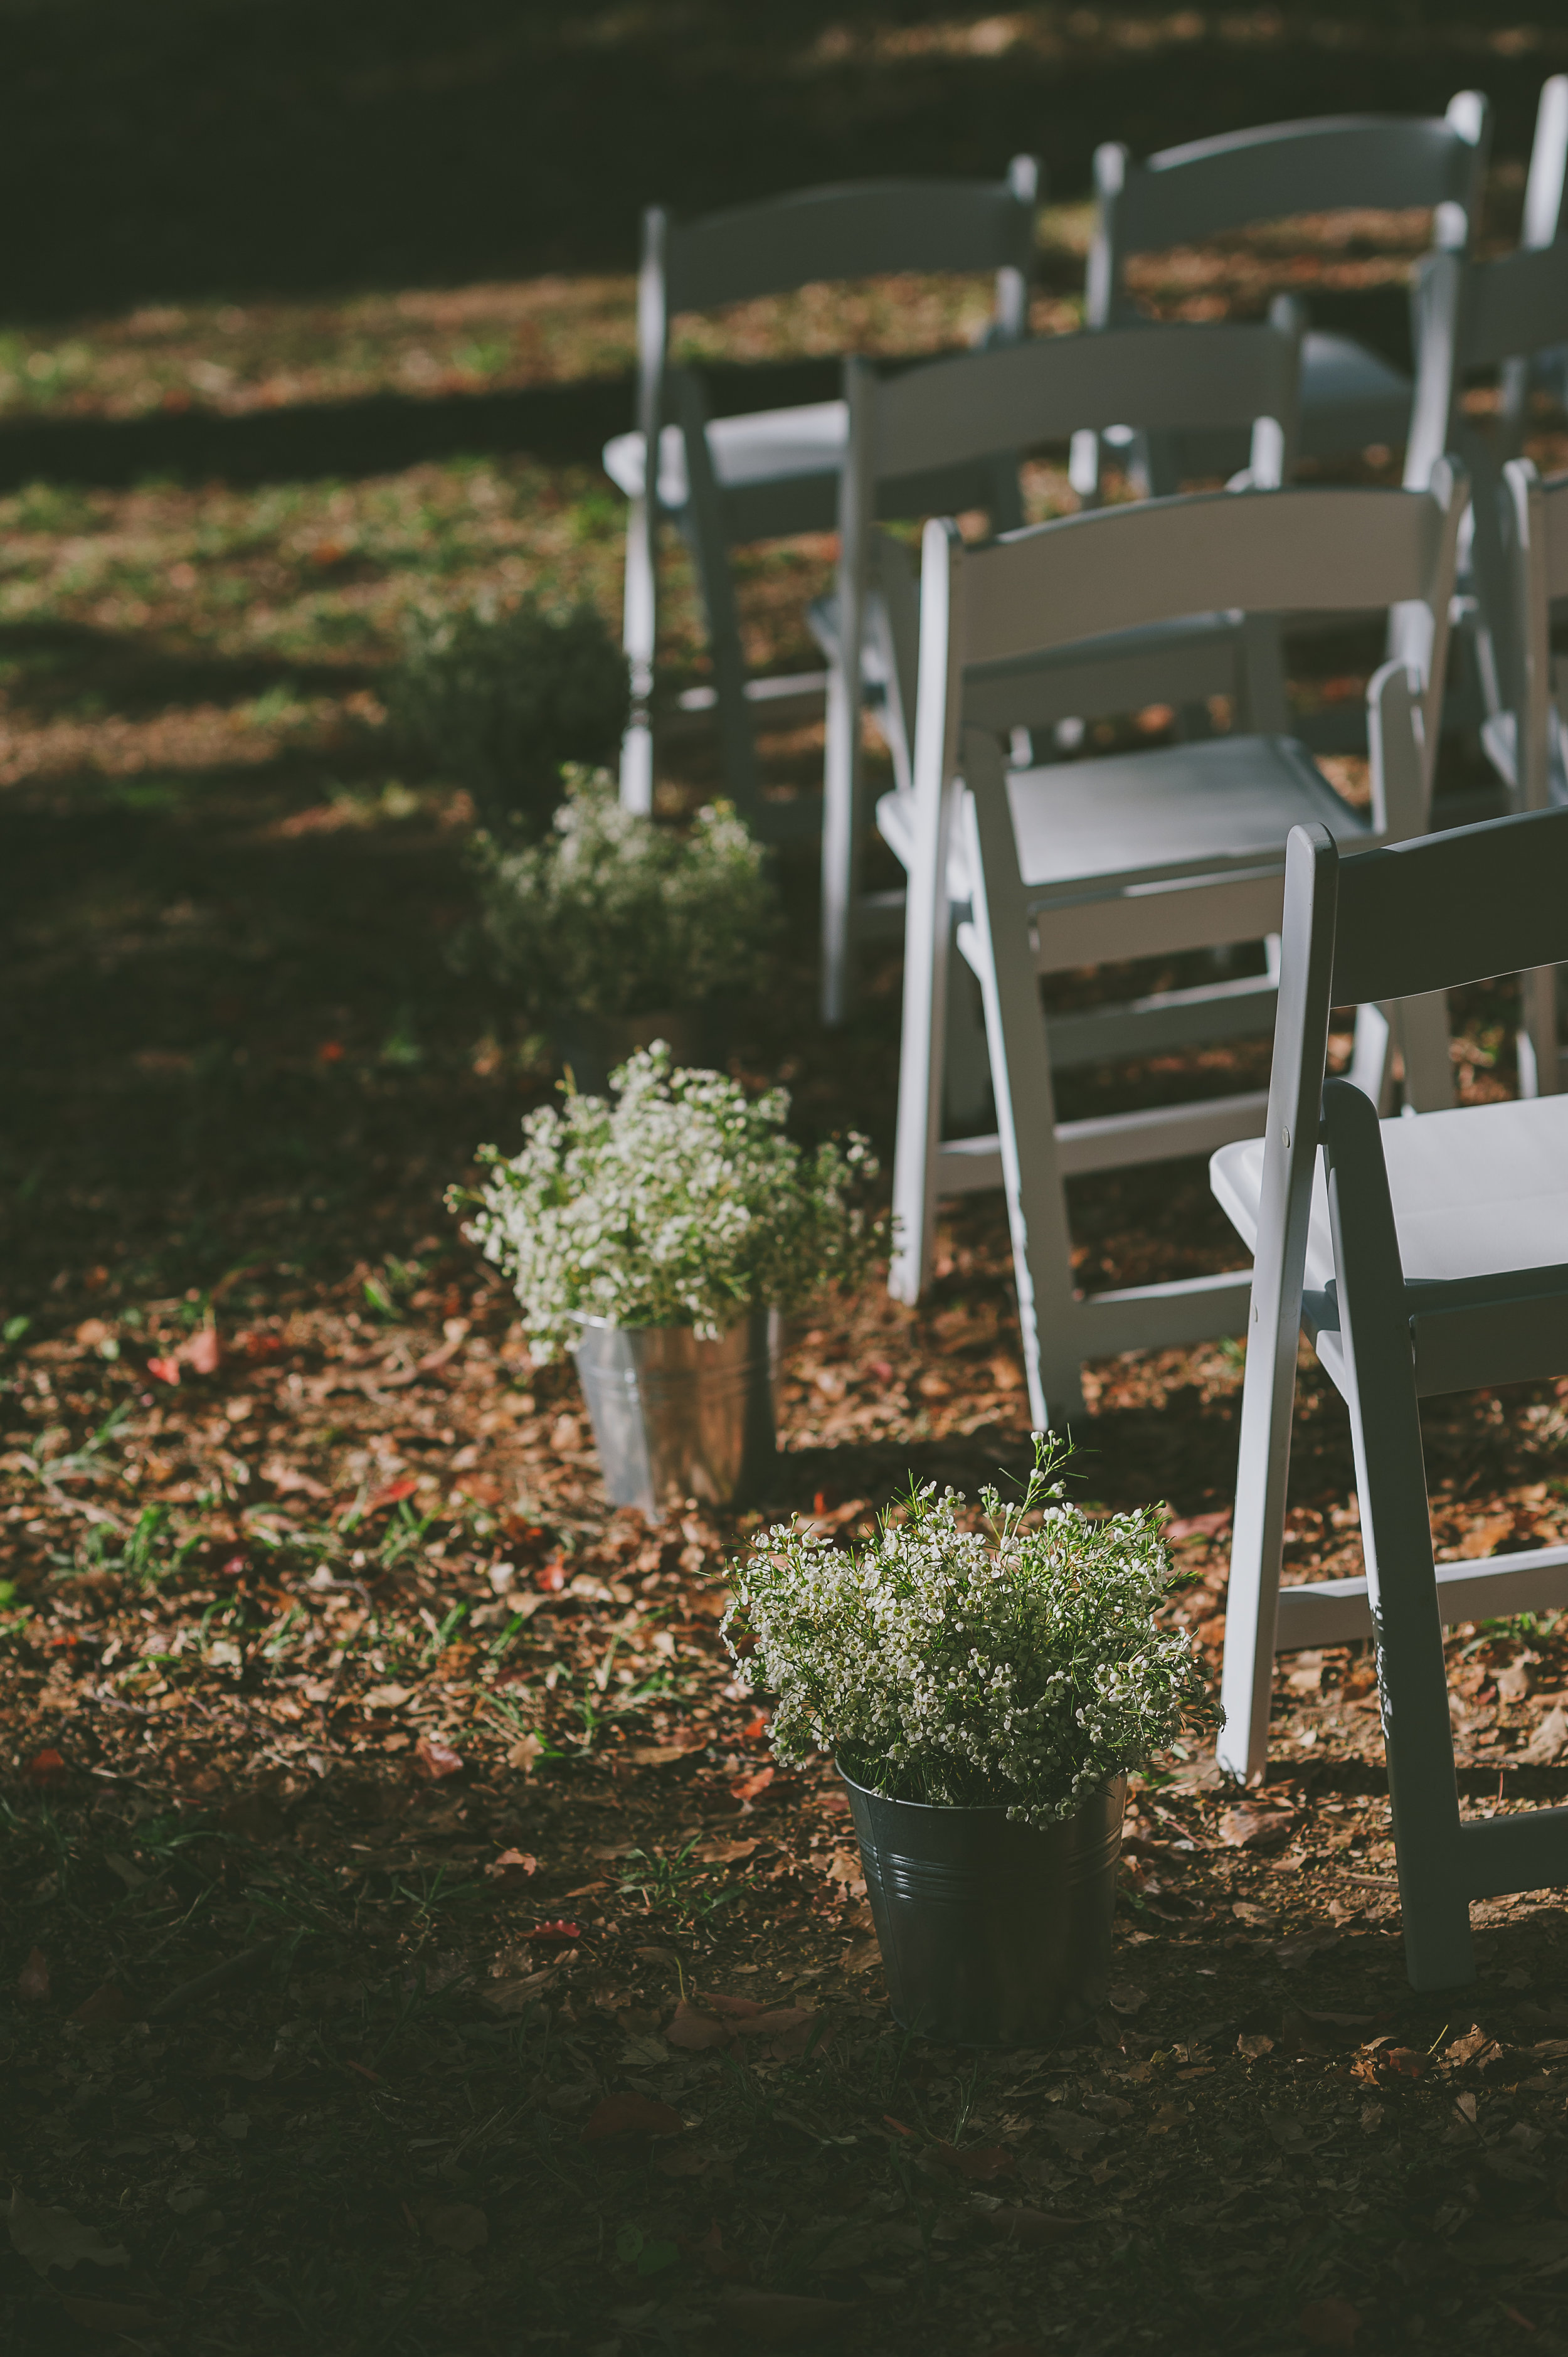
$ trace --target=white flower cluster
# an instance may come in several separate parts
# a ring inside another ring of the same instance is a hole
[[[780,1089],[751,1101],[735,1081],[715,1072],[672,1068],[667,1046],[656,1042],[611,1076],[612,1101],[566,1092],[562,1107],[538,1110],[523,1121],[523,1150],[509,1160],[489,1147],[478,1157],[489,1169],[469,1232],[512,1282],[536,1358],[547,1359],[592,1316],[619,1326],[679,1325],[714,1336],[755,1310],[798,1308],[828,1284],[858,1282],[881,1246],[882,1225],[868,1216],[862,1198],[877,1168],[860,1136],[806,1154],[783,1134],[789,1099]]]
[[[766,872],[764,853],[727,802],[703,808],[686,833],[622,807],[608,773],[567,769],[566,797],[543,841],[521,845],[483,834],[476,840],[485,931],[495,965],[541,1010],[568,1007],[604,1017],[657,1012],[760,987],[778,920],[777,901]]]
[[[1055,1475],[1067,1451],[1036,1434],[1035,1468],[1023,1501],[1004,1510],[994,1488],[982,1491],[985,1529],[961,1528],[952,1492],[915,1487],[865,1549],[842,1551],[798,1523],[769,1529],[732,1573],[736,1597],[723,1629],[745,1680],[777,1697],[771,1740],[781,1758],[797,1760],[825,1749],[856,1781],[895,1798],[947,1805],[1005,1804],[1009,1816],[1043,1825],[1070,1814],[1109,1779],[1211,1716],[1200,1668],[1186,1636],[1156,1627],[1154,1615],[1171,1581],[1168,1557],[1152,1510],[1092,1522],[1064,1501]]]

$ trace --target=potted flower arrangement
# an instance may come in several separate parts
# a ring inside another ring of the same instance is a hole
[[[826,1286],[857,1283],[881,1247],[882,1229],[864,1200],[877,1167],[858,1135],[806,1153],[783,1134],[789,1101],[782,1089],[750,1100],[738,1083],[716,1072],[677,1069],[662,1041],[635,1054],[613,1075],[607,1101],[563,1089],[563,1103],[528,1115],[520,1154],[480,1153],[489,1175],[478,1195],[455,1199],[478,1207],[468,1232],[512,1282],[536,1361],[570,1347],[577,1364],[610,1497],[655,1516],[671,1499],[730,1502],[762,1477],[774,1454],[773,1394],[783,1314],[801,1308]]]
[[[994,1487],[982,1490],[982,1526],[964,1526],[954,1493],[913,1486],[864,1548],[841,1549],[798,1522],[768,1530],[732,1573],[735,1598],[723,1627],[744,1680],[776,1697],[772,1746],[787,1760],[829,1750],[847,1787],[895,2015],[908,2027],[948,2042],[1009,2045],[1047,2043],[1096,2009],[1107,1982],[1127,1770],[1211,1716],[1201,1670],[1187,1637],[1155,1621],[1172,1575],[1153,1511],[1092,1520],[1066,1501],[1058,1475],[1066,1449],[1036,1434],[1034,1469],[1021,1500],[1004,1508]]]
[[[601,1093],[610,1070],[637,1048],[664,1038],[681,1062],[714,1059],[714,1009],[761,985],[778,918],[762,850],[726,803],[703,809],[688,832],[622,807],[609,775],[579,769],[567,770],[565,798],[543,840],[531,844],[488,833],[476,839],[484,933],[492,964],[551,1023],[558,1054],[582,1089]]]

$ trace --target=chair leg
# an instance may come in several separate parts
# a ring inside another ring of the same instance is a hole
[[[1238,1483],[1227,1594],[1222,1683],[1223,1723],[1216,1749],[1225,1772],[1245,1781],[1257,1781],[1266,1769],[1278,1595],[1281,1575],[1294,1405],[1299,1306],[1294,1295],[1284,1303],[1259,1272],[1249,1330],[1239,1452]]]
[[[1524,1018],[1519,1039],[1520,1096],[1544,1095],[1562,1092],[1562,1062],[1559,1043],[1557,1008],[1557,967],[1536,968],[1521,977]]]
[[[828,682],[822,858],[822,1018],[828,1028],[838,1028],[847,1020],[852,997],[854,907],[858,892],[858,833],[855,810],[861,700],[847,676],[841,611],[841,643]]]
[[[1458,1798],[1406,1294],[1376,1112],[1369,1100],[1343,1083],[1330,1083],[1324,1099],[1326,1162],[1369,1595],[1377,1633],[1379,1678],[1409,1978],[1418,1989],[1455,1986],[1474,1978],[1474,1953],[1461,1867]]]
[[[943,1115],[951,1135],[967,1136],[994,1124],[983,998],[976,977],[966,960],[949,950],[947,978],[947,1007],[943,1082]]]
[[[1062,1428],[1083,1409],[1079,1350],[1080,1318],[1072,1282],[1070,1233],[1057,1151],[1054,1097],[1047,1037],[1000,749],[993,738],[971,731],[963,742],[968,788],[963,810],[974,916],[967,933],[983,990],[1032,1419],[1037,1429]]]
[[[630,711],[622,741],[619,799],[628,809],[643,813],[651,812],[653,796],[653,755],[650,708],[653,688],[656,638],[656,591],[653,523],[649,499],[640,496],[630,502],[627,526],[623,642],[628,664]]]

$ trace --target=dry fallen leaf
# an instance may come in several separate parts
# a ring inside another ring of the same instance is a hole
[[[426,2235],[441,2248],[461,2254],[478,2248],[488,2242],[488,2220],[485,2211],[470,2203],[427,2198],[415,2205],[415,2212]]]
[[[111,1982],[103,1985],[76,2008],[72,2017],[78,2022],[89,2028],[103,2029],[120,2023],[128,2018],[130,2007],[124,1994],[116,1984]]]
[[[460,1772],[465,1763],[462,1755],[437,1737],[422,1734],[414,1749],[413,1761],[417,1770],[435,1781]]]
[[[1148,2002],[1147,1993],[1132,1984],[1121,1984],[1108,1991],[1108,2002],[1116,2012],[1126,2015],[1134,2015]]]
[[[679,2134],[684,2126],[680,2114],[668,2105],[633,2092],[608,2096],[597,2104],[581,2131],[580,2141],[586,2143],[624,2136],[643,2136],[658,2138]]]
[[[1521,1764],[1548,1765],[1557,1762],[1568,1746],[1568,1711],[1556,1705],[1546,1714],[1529,1743],[1513,1756]]]
[[[1310,2304],[1302,2310],[1298,2321],[1300,2330],[1314,2347],[1353,2352],[1362,2320],[1360,2315],[1349,2302],[1337,2298],[1330,2298]]]
[[[960,2149],[940,2140],[929,2147],[933,2158],[944,2171],[971,2182],[987,2183],[1001,2176],[1015,2174],[1017,2169],[1015,2156],[1004,2147],[983,2147]]]
[[[17,2189],[13,2190],[7,2219],[12,2247],[42,2276],[56,2267],[68,2270],[83,2262],[102,2267],[129,2265],[129,2254],[124,2247],[106,2244],[96,2227],[82,2224],[66,2210],[33,2204]]]
[[[729,2045],[736,2033],[734,2022],[725,2023],[682,1998],[663,2032],[671,2045],[695,2051]]]
[[[1226,1846],[1265,1849],[1283,1845],[1296,1823],[1294,1811],[1259,1810],[1243,1804],[1223,1811],[1219,1821],[1219,1840]]]
[[[1004,2205],[987,2214],[986,2222],[993,2232],[1017,2242],[1050,2243],[1073,2239],[1084,2231],[1082,2221],[1051,2215],[1032,2208]]]
[[[47,2001],[50,1993],[49,1973],[47,1958],[42,1951],[35,1946],[29,1953],[17,1978],[17,1994],[23,2003],[37,2004]]]

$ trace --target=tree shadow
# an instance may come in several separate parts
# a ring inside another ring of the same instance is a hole
[[[59,5],[10,12],[6,50],[13,104],[0,176],[9,218],[29,225],[6,259],[6,305],[12,318],[53,318],[153,300],[305,294],[633,264],[639,208],[655,199],[693,211],[807,184],[874,174],[996,174],[1020,148],[1041,155],[1056,197],[1084,192],[1096,143],[1121,137],[1137,153],[1254,123],[1359,110],[1435,113],[1477,70],[1473,5],[1448,0],[1412,14],[1341,1],[1231,37],[1219,16],[1172,17],[1165,0],[1136,0],[1054,19],[1049,41],[1004,38],[945,0],[918,0],[889,16],[878,0],[785,0],[764,14],[728,0],[599,13],[462,0],[434,12],[409,0],[235,0],[219,10],[208,0],[59,0]],[[1542,64],[1522,41],[1517,54],[1484,58],[1502,156],[1527,153]]]

